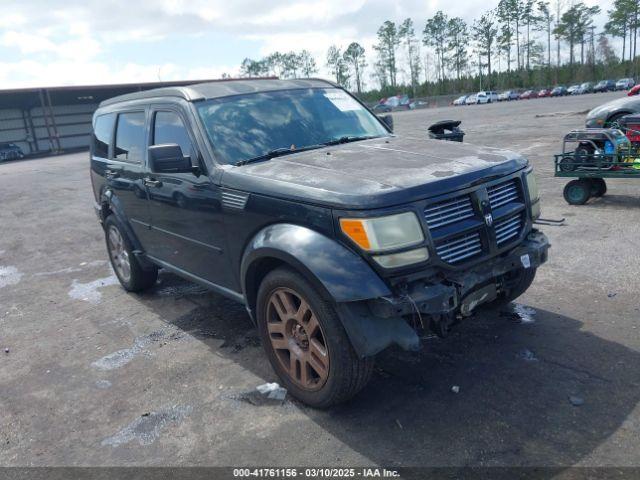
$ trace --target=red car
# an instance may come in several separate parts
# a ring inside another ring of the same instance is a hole
[[[543,89],[538,92],[537,96],[542,98],[543,97],[550,97],[551,95],[551,91],[547,89]]]
[[[527,90],[520,95],[520,99],[530,99],[537,98],[538,95],[536,91],[531,90]]]
[[[634,96],[639,94],[640,92],[640,84],[639,84],[637,85],[636,85],[629,90],[627,94],[629,96]]]

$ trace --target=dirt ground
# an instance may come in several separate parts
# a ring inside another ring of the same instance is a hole
[[[102,231],[93,214],[87,152],[0,164],[0,466],[85,465],[148,465],[533,466],[640,466],[640,320],[639,294],[640,182],[613,180],[605,197],[580,207],[568,206],[562,198],[563,179],[553,178],[552,154],[558,150],[563,132],[583,125],[586,111],[620,93],[475,106],[427,109],[394,114],[397,134],[425,135],[430,122],[447,118],[462,119],[466,142],[508,148],[525,154],[537,168],[545,218],[567,218],[565,227],[543,227],[554,247],[531,289],[507,310],[480,310],[445,339],[429,338],[419,354],[392,350],[380,354],[372,382],[353,401],[328,411],[317,411],[290,400],[279,406],[255,406],[240,399],[241,394],[263,383],[276,380],[243,307],[167,273],[153,290],[139,296],[122,291],[107,263]]]

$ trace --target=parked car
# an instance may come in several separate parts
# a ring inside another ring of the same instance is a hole
[[[477,104],[477,99],[476,94],[469,94],[465,100],[465,105],[468,105]]]
[[[14,143],[0,143],[0,161],[20,159],[24,158],[25,155],[20,147]]]
[[[584,82],[575,90],[572,93],[572,95],[578,95],[590,93],[593,93],[593,83],[589,82]]]
[[[612,80],[603,80],[599,82],[593,87],[593,93],[600,93],[604,92],[613,91],[616,89],[616,83]]]
[[[586,128],[598,128],[602,127],[607,128],[616,123],[622,117],[626,115],[640,113],[640,96],[636,95],[631,97],[627,96],[608,102],[593,109],[587,114],[586,123]]]
[[[634,96],[639,94],[640,92],[640,84],[634,86],[628,91],[627,96]]]
[[[466,100],[469,95],[461,95],[461,96],[454,100],[452,103],[454,106],[458,106],[465,105]]]
[[[339,86],[323,80],[264,80],[224,81],[135,92],[101,102],[94,115],[90,157],[90,175],[95,196],[95,210],[103,228],[108,257],[121,286],[128,291],[141,291],[155,286],[159,268],[191,280],[244,305],[258,329],[268,359],[288,393],[311,406],[326,407],[354,396],[373,374],[373,355],[394,344],[406,350],[418,350],[421,341],[411,321],[418,313],[425,328],[444,336],[451,326],[483,303],[505,304],[523,293],[533,282],[537,268],[547,260],[549,240],[531,224],[540,214],[539,196],[531,166],[520,154],[453,142],[393,135],[387,124]],[[134,195],[135,188],[147,193],[164,188],[189,197],[191,190],[198,191],[198,202],[165,200],[175,196],[166,190],[159,201],[152,195]]]
[[[633,78],[622,78],[617,81],[615,86],[615,90],[628,90],[632,88],[635,84],[635,82]]]
[[[477,104],[484,104],[488,103],[497,102],[498,98],[498,96],[497,92],[493,91],[481,91],[476,94],[476,100]]]
[[[501,92],[498,96],[498,101],[507,101],[518,100],[520,96],[519,92],[515,90],[509,90]]]
[[[393,111],[392,107],[384,103],[379,103],[374,106],[372,110],[376,113],[387,113]]]
[[[563,86],[557,86],[552,89],[549,96],[555,97],[568,95],[569,94],[567,89]]]
[[[568,87],[567,92],[567,94],[571,95],[580,88],[580,84],[575,84]]]
[[[413,100],[409,105],[409,109],[417,109],[424,108],[428,106],[428,102],[420,100]]]
[[[551,90],[549,89],[541,89],[537,94],[537,95],[539,98],[550,97],[551,95]]]
[[[530,99],[537,98],[537,92],[533,90],[526,90],[520,95],[520,99]]]

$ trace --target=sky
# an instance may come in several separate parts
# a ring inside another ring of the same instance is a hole
[[[315,56],[321,78],[331,76],[324,65],[327,47],[334,44],[343,47],[356,40],[365,47],[369,62],[373,64],[375,33],[382,22],[388,19],[399,22],[408,17],[414,20],[419,38],[426,19],[442,9],[448,16],[460,16],[470,23],[494,3],[483,0],[328,0],[289,1],[274,0],[0,0],[0,89],[10,88],[206,79],[218,78],[224,73],[237,77],[241,61],[246,57],[257,59],[275,51],[308,50]],[[612,0],[586,0],[587,5],[597,4],[606,12]],[[604,22],[604,14],[596,22],[599,28]]]

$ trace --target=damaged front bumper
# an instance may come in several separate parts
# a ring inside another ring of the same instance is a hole
[[[528,268],[535,269],[547,260],[550,245],[546,235],[534,229],[523,242],[505,254],[491,259],[469,270],[458,272],[447,272],[436,281],[432,279],[416,280],[406,285],[402,292],[397,295],[372,299],[365,301],[337,304],[338,312],[357,353],[361,356],[371,356],[395,343],[405,350],[416,350],[420,347],[417,333],[407,322],[404,317],[411,315],[424,316],[433,328],[461,316],[468,316],[478,306],[496,299],[504,287],[503,277],[514,270]]]

